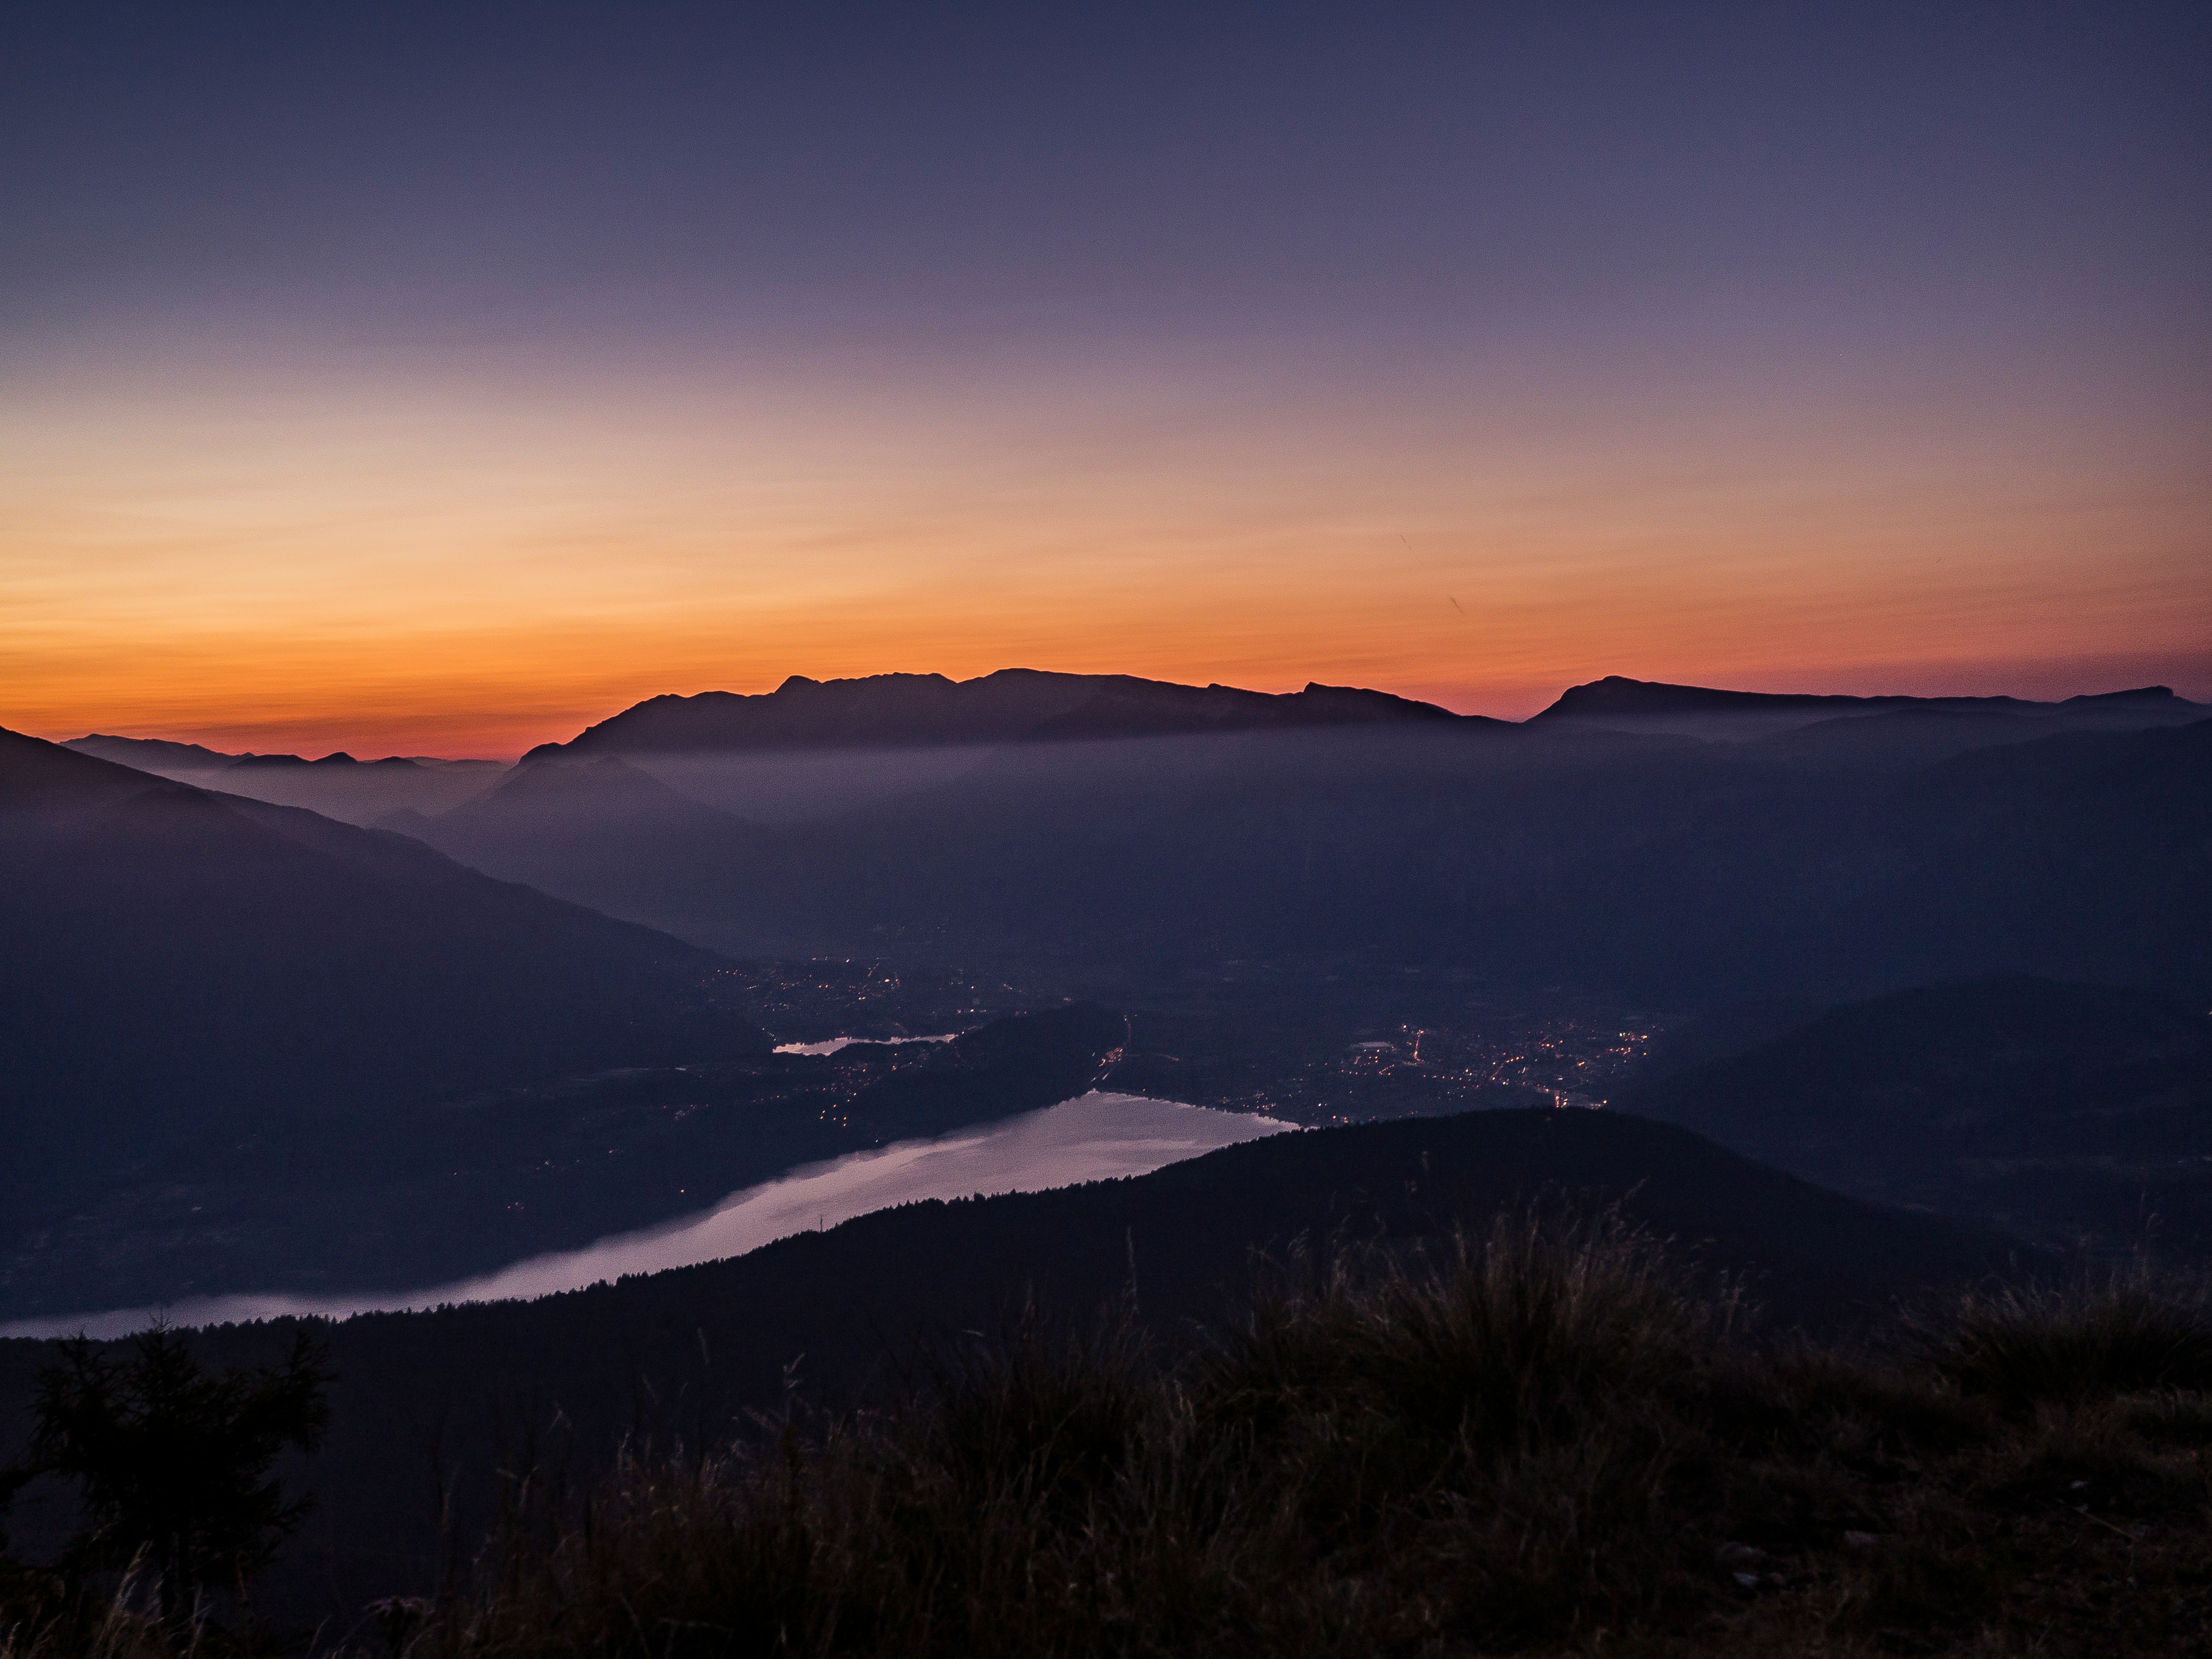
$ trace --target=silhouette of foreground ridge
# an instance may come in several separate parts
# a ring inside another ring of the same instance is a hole
[[[1616,1218],[1513,1209],[1412,1252],[1355,1245],[1291,1254],[1203,1329],[1142,1316],[1140,1292],[1072,1319],[1033,1299],[1010,1304],[989,1330],[948,1334],[926,1346],[884,1410],[823,1416],[790,1399],[720,1447],[626,1447],[603,1477],[578,1484],[511,1460],[509,1498],[478,1555],[433,1599],[382,1598],[332,1635],[340,1653],[400,1647],[472,1659],[595,1653],[617,1659],[699,1659],[732,1653],[1268,1656],[1610,1652],[1641,1655],[1908,1651],[2133,1656],[2197,1651],[2212,1632],[2203,1467],[2212,1441],[2212,1324],[2203,1297],[2135,1271],[2085,1276],[2033,1291],[1965,1292],[1889,1322],[1875,1352],[1762,1338],[1735,1294]],[[143,1614],[91,1603],[33,1574],[8,1584],[18,1654],[157,1656],[183,1645]]]

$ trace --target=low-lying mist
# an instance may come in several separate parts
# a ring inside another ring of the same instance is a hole
[[[1632,996],[1846,998],[1990,969],[2189,988],[2212,981],[2212,916],[2199,866],[2212,726],[2045,734],[2041,721],[1879,716],[1725,743],[1557,723],[1346,727],[938,749],[702,756],[556,755],[520,767],[495,789],[442,816],[398,824],[464,862],[732,955],[956,961],[1015,975],[1076,980],[1146,963],[1329,957],[1453,966],[1524,988],[1565,982]],[[1962,732],[1994,740],[1951,753]]]

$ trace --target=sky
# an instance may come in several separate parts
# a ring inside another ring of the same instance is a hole
[[[0,725],[60,739],[94,730],[265,751],[511,756],[657,693],[768,690],[786,678],[1030,666],[1292,690],[1317,678],[1517,717],[1604,673],[1759,690],[2060,696],[2156,683],[2212,698],[2212,10],[2201,4],[1991,5],[105,5],[79,2],[0,15]]]

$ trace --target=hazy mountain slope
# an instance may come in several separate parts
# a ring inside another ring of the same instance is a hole
[[[1365,690],[1310,685],[1298,694],[1271,695],[1218,685],[1199,688],[1119,675],[1077,675],[1011,668],[961,683],[939,675],[888,674],[824,683],[794,675],[772,693],[750,696],[722,692],[655,697],[591,727],[568,744],[544,745],[532,754],[875,748],[1119,737],[1352,724],[1455,722],[1463,718],[1433,706]]]
[[[1464,816],[1467,789],[1497,780],[1501,754],[1522,747],[1516,728],[1472,725],[1011,744],[977,759],[959,776],[806,823],[766,825],[710,816],[653,786],[628,762],[526,763],[513,781],[472,808],[406,828],[460,859],[725,949],[765,954],[902,953],[909,957],[1050,963],[1134,950],[1251,951],[1337,948],[1348,924],[1364,932],[1433,912],[1416,894],[1346,887],[1338,876],[1376,870],[1442,816]],[[1457,889],[1510,870],[1507,848],[1524,826],[1500,823],[1496,857],[1453,872]],[[1476,810],[1515,816],[1497,790],[1484,790]]]
[[[64,744],[64,748],[167,778],[277,805],[301,807],[349,823],[365,826],[397,811],[441,812],[448,810],[490,787],[508,769],[493,762],[391,757],[365,763],[339,753],[311,762],[295,755],[229,755],[193,744],[94,735]]]
[[[1881,892],[1895,952],[1918,959],[1923,981],[1996,966],[2069,979],[2212,991],[2212,720],[2175,728],[2118,734],[2073,734],[1962,755],[1920,774],[1899,796],[1909,844],[1926,849],[1904,878]]]
[[[126,1171],[235,1155],[240,1143],[394,1103],[605,1066],[734,1056],[766,1047],[757,1031],[713,1006],[706,993],[714,961],[678,941],[474,872],[409,840],[180,785],[12,733],[0,732],[0,1091],[9,1149],[0,1189],[10,1233],[74,1206]]]
[[[1586,1209],[1612,1203],[1713,1267],[1747,1274],[1778,1318],[1835,1323],[1895,1295],[1979,1273],[2007,1259],[2003,1240],[1933,1218],[1874,1207],[1816,1189],[1673,1127],[1604,1113],[1492,1112],[1275,1137],[1121,1182],[884,1212],[726,1261],[536,1302],[356,1319],[331,1333],[339,1382],[331,1442],[314,1464],[323,1504],[289,1569],[295,1606],[333,1595],[348,1613],[373,1595],[426,1587],[436,1573],[434,1494],[447,1491],[463,1534],[485,1511],[492,1469],[594,1465],[629,1431],[698,1443],[724,1431],[745,1408],[778,1409],[793,1374],[816,1400],[834,1405],[892,1376],[915,1335],[986,1329],[1027,1292],[1080,1314],[1134,1283],[1140,1311],[1171,1341],[1188,1316],[1213,1316],[1249,1279],[1249,1252],[1305,1237],[1433,1243],[1515,1202],[1565,1200]],[[42,1344],[0,1344],[0,1425],[13,1431]],[[279,1325],[213,1332],[205,1346],[227,1361],[270,1352],[289,1334]]]
[[[2053,722],[2019,710],[1911,707],[1879,713],[1836,716],[1793,726],[1754,740],[1765,756],[1798,765],[1899,767],[1930,763],[1972,749],[2029,741],[2049,734]]]
[[[1573,984],[1679,1006],[1754,994],[1830,1000],[1990,969],[2212,989],[2212,872],[2201,828],[2212,811],[2212,722],[2162,730],[2061,735],[1913,766],[1803,765],[1749,745],[1530,726],[1420,726],[1003,746],[950,780],[799,823],[750,824],[612,772],[519,776],[478,806],[412,829],[459,858],[735,953],[875,954],[1003,963],[1054,976],[1110,963],[1328,956],[1452,963],[1513,985]]]
[[[385,817],[382,824],[421,839],[477,868],[568,896],[612,913],[642,920],[663,915],[682,922],[703,888],[714,904],[756,908],[773,897],[751,898],[746,890],[773,875],[752,851],[763,837],[754,827],[679,793],[623,760],[611,755],[571,759],[564,755],[520,766],[489,793],[433,819],[413,814]],[[696,939],[719,936],[693,926],[684,931]]]
[[[2065,1239],[2088,1231],[2119,1244],[2140,1237],[2151,1217],[2168,1248],[2199,1255],[2212,1252],[2212,1024],[2200,1002],[2116,988],[2002,975],[1900,993],[1838,1009],[1748,1053],[1693,1068],[1631,1094],[1623,1109],[1683,1124],[1747,1154],[1845,1190],[1976,1216],[2022,1232]]]
[[[2196,991],[2212,988],[2212,854],[2201,830],[2212,809],[2212,721],[2161,731],[2071,734],[1967,753],[1899,777],[1849,771],[1803,774],[1796,782],[1747,771],[1740,792],[1677,815],[1640,814],[1650,833],[1634,846],[1583,853],[1565,842],[1559,866],[1516,901],[1480,920],[1502,961],[1520,961],[1543,975],[1658,995],[1672,986],[1720,997],[1757,995],[1834,1000],[1995,969]]]

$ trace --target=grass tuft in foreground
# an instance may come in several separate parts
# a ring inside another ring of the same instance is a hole
[[[437,1607],[411,1641],[413,1659],[753,1654],[1376,1656],[1497,1653],[2165,1653],[2212,1638],[2212,1375],[2191,1368],[2212,1334],[2201,1304],[2141,1275],[1971,1298],[1913,1318],[1881,1354],[1755,1339],[1735,1295],[1614,1224],[1549,1224],[1522,1216],[1428,1259],[1358,1253],[1293,1260],[1268,1274],[1239,1319],[1167,1353],[1125,1307],[1080,1327],[1026,1310],[995,1341],[940,1352],[903,1409],[811,1426],[787,1421],[705,1462],[631,1461],[557,1528],[513,1528],[487,1556],[476,1590]]]
[[[1167,1346],[1125,1306],[1081,1324],[1024,1310],[995,1340],[945,1347],[923,1365],[902,1407],[838,1419],[779,1419],[715,1456],[627,1460],[586,1499],[524,1502],[484,1553],[474,1582],[429,1604],[386,1603],[357,1636],[365,1659],[705,1659],[706,1655],[1205,1656],[2172,1654],[2212,1646],[2212,1332],[2202,1298],[2139,1273],[1971,1297],[1902,1320],[1892,1340],[1849,1352],[1755,1334],[1735,1295],[1614,1224],[1550,1224],[1517,1217],[1429,1258],[1361,1252],[1284,1263],[1226,1327]],[[94,1652],[58,1628],[0,1638],[0,1659]],[[154,1650],[114,1640],[101,1659],[152,1659]]]
[[[2212,1320],[2202,1285],[2180,1286],[2162,1280],[2144,1264],[2088,1274],[2065,1284],[1970,1292],[1934,1315],[1913,1319],[1907,1327],[1927,1362],[1967,1394],[1989,1396],[2016,1408],[2049,1401],[2078,1401],[2161,1389],[2200,1392],[2212,1389]]]

